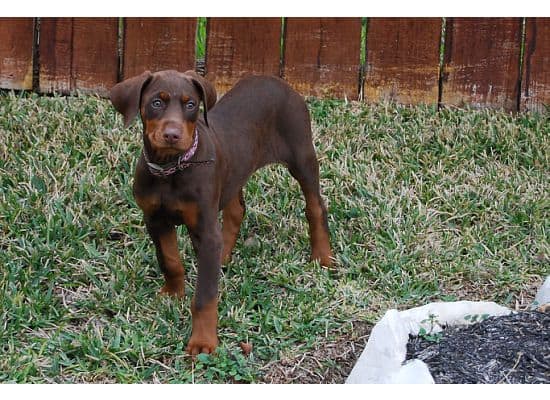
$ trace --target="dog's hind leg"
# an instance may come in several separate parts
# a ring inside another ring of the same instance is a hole
[[[306,205],[306,216],[309,224],[309,228],[311,248],[311,259],[314,261],[318,260],[322,266],[329,267],[332,265],[333,257],[330,245],[329,232],[327,218],[327,211],[320,193],[319,182],[319,168],[313,146],[305,153],[295,157],[288,164],[289,170],[292,175],[299,183],[305,197]]]
[[[223,240],[222,263],[223,264],[227,263],[230,259],[232,251],[236,242],[240,228],[245,212],[245,205],[242,187],[236,196],[227,203],[227,204],[223,209],[223,215],[222,234]]]

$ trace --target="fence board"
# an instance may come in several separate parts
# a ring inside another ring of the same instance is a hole
[[[73,24],[73,68],[75,84],[76,89],[95,92],[101,95],[108,95],[110,88],[117,83],[118,73],[118,18],[75,18]]]
[[[285,26],[283,77],[296,89],[304,95],[312,95],[320,97],[332,97],[354,99],[358,98],[360,62],[361,18],[287,18]]]
[[[40,41],[39,45],[40,61],[39,90],[42,92],[54,92],[69,93],[71,89],[72,35],[72,18],[41,18],[40,27]]]
[[[117,82],[118,72],[118,18],[42,18],[41,22],[40,35],[40,82],[39,87],[42,92],[54,92],[68,93],[77,90],[96,93],[103,96],[108,95],[109,89]]]
[[[281,18],[209,18],[207,26],[207,42],[206,65],[207,78],[215,83],[218,93],[223,93],[230,89],[237,80],[248,73],[272,75],[279,76],[280,62],[280,50]]]
[[[474,107],[503,108],[513,112],[518,109],[519,71],[519,63],[521,39],[521,18],[450,18],[447,23],[444,65],[443,70],[442,105],[460,105],[468,104]]]
[[[544,104],[550,106],[550,18],[527,18],[526,23],[526,42],[524,54],[523,73],[521,96],[521,111],[545,111]]]
[[[124,37],[123,76],[125,78],[137,75],[146,70],[155,71],[170,69],[184,71],[195,68],[195,41],[197,22],[196,18],[126,18],[124,24],[125,28]]]
[[[374,102],[391,100],[406,104],[437,104],[439,92],[439,61],[442,19],[438,18],[368,18],[368,27],[365,77],[363,90],[365,101]]]
[[[0,87],[8,89],[15,89],[20,90],[32,88],[33,74],[33,48],[34,24],[32,18],[0,18]]]

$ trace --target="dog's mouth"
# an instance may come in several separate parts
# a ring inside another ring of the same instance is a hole
[[[151,145],[152,155],[154,159],[160,162],[166,163],[174,160],[183,154],[189,152],[192,146],[192,141],[188,144],[176,143],[155,143],[151,141]]]
[[[146,123],[146,134],[150,146],[155,158],[166,160],[165,159],[183,154],[188,151],[193,146],[194,132],[194,124],[182,123],[153,123]]]
[[[171,148],[167,149],[163,146],[162,150],[163,154],[159,158],[158,151],[152,150],[147,137],[145,139],[145,145],[142,154],[148,166],[150,173],[157,176],[164,177],[171,175],[176,172],[187,168],[195,164],[205,164],[213,162],[215,158],[197,161],[191,161],[197,151],[199,140],[199,131],[195,128],[193,135],[192,144],[183,153],[178,150],[174,155],[176,156],[171,158]]]
[[[184,144],[180,142],[176,143],[164,143],[158,144],[154,146],[156,151],[162,151],[168,153],[179,153],[187,151],[191,146],[192,140],[190,140],[186,143]]]

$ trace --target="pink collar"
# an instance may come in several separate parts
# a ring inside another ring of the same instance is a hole
[[[190,166],[195,163],[206,163],[214,161],[212,159],[205,161],[193,162],[189,162],[190,158],[192,158],[196,151],[198,146],[198,141],[199,131],[195,126],[193,142],[190,148],[183,154],[179,156],[177,160],[166,164],[161,165],[151,162],[144,148],[143,151],[143,155],[144,157],[150,172],[154,175],[160,177],[166,177],[171,175],[178,171],[184,170]]]

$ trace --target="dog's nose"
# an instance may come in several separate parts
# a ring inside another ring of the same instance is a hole
[[[169,125],[164,129],[163,136],[166,142],[171,144],[175,143],[181,139],[181,128],[178,127],[173,125]]]

